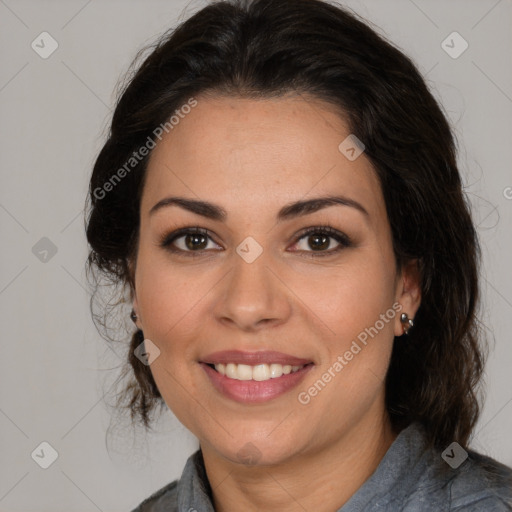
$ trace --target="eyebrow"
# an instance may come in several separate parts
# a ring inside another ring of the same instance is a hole
[[[326,196],[291,203],[281,208],[277,215],[277,220],[282,221],[313,213],[327,207],[338,205],[354,208],[369,218],[367,210],[358,202],[352,199],[341,196]],[[175,205],[191,212],[216,221],[224,221],[228,218],[226,210],[219,206],[210,202],[180,197],[173,196],[167,197],[157,202],[149,211],[150,216],[162,208]]]

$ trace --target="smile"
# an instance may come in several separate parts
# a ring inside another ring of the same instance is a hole
[[[287,393],[300,384],[307,374],[315,365],[311,363],[293,366],[287,365],[262,363],[254,366],[242,364],[226,363],[208,364],[201,361],[200,365],[206,373],[207,379],[214,389],[222,396],[236,402],[248,404],[255,404],[267,402]]]
[[[220,364],[211,365],[219,373],[231,379],[246,381],[252,380],[257,381],[265,381],[281,377],[282,375],[286,375],[297,372],[306,365],[298,365],[294,366],[290,365],[284,365],[276,363],[268,364],[261,364],[253,366],[249,365],[232,363],[224,364],[220,363]]]

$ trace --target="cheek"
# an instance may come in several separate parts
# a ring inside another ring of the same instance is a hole
[[[355,256],[349,259],[342,265],[316,269],[308,275],[304,275],[294,283],[294,291],[303,301],[321,322],[325,326],[330,330],[332,335],[337,342],[351,340],[366,328],[373,326],[380,319],[380,315],[391,309],[394,301],[395,296],[393,267],[385,258],[369,254],[365,257]],[[388,322],[383,330],[393,332],[393,322]]]
[[[342,415],[348,406],[356,416],[368,408],[380,391],[386,375],[394,339],[394,324],[397,313],[392,307],[395,302],[394,287],[393,260],[373,252],[365,257],[353,257],[343,265],[317,276],[316,284],[310,279],[304,279],[296,294],[307,298],[307,303],[313,313],[312,319],[319,318],[323,327],[320,332],[326,333],[319,339],[321,360],[313,382],[324,378],[331,382],[321,394],[314,407],[329,407],[336,416]],[[318,392],[316,386],[311,396]],[[310,391],[303,389],[308,395]]]
[[[308,297],[307,302],[313,313],[312,317],[319,317],[324,327],[322,332],[328,334],[319,338],[321,361],[309,388],[302,387],[301,403],[310,403],[319,415],[327,406],[331,414],[339,420],[339,425],[358,417],[368,409],[382,390],[389,363],[394,337],[394,323],[398,312],[392,307],[395,303],[394,286],[394,276],[386,260],[369,256],[330,272],[329,279],[324,279],[322,286],[314,286],[305,279],[298,293]],[[327,385],[318,384],[319,379]],[[339,427],[330,425],[333,430]],[[347,410],[351,411],[350,415],[346,415]]]
[[[157,255],[147,255],[142,252],[139,256],[136,283],[138,305],[144,329],[144,335],[158,344],[160,349],[167,351],[178,349],[181,341],[188,331],[197,330],[198,326],[202,301],[207,299],[208,290],[212,289],[215,283],[214,277],[205,272],[190,267],[186,270],[174,267],[169,262],[165,256]]]
[[[169,262],[159,256],[147,258],[142,253],[138,261],[137,278],[137,299],[144,330],[144,337],[151,340],[158,346],[160,353],[151,365],[150,369],[157,386],[167,405],[179,418],[186,427],[194,431],[195,418],[203,418],[205,411],[190,398],[198,395],[195,378],[191,378],[194,372],[201,370],[195,362],[197,355],[197,347],[194,342],[201,337],[202,321],[204,314],[201,310],[205,296],[215,281],[210,284],[208,274],[188,271],[184,272],[171,267]]]

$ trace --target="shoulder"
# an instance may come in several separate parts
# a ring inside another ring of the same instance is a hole
[[[131,512],[175,512],[178,510],[177,489],[178,480],[175,480],[157,491],[145,500],[136,508]]]
[[[400,510],[404,512],[430,511],[443,512],[512,512],[512,468],[484,455],[470,449],[465,450],[456,443],[443,450],[428,443],[424,428],[418,424],[414,424],[402,431],[386,455],[371,482],[372,483],[373,507],[369,510]]]
[[[471,511],[484,510],[494,512],[512,512],[512,469],[491,458],[473,451],[469,451],[467,460],[458,468],[453,470],[453,474],[448,483],[448,487],[451,506],[449,510],[460,511]]]
[[[432,448],[427,450],[420,465],[421,473],[416,473],[416,481],[410,485],[409,492],[403,494],[404,510],[413,510],[421,504],[430,506],[425,510],[434,510],[456,512],[475,512],[479,511],[496,512],[512,512],[512,469],[491,458],[471,450],[466,451],[467,456],[463,462],[455,467],[451,467],[442,457],[442,451]]]
[[[164,486],[142,502],[133,512],[175,512],[184,508],[191,509],[214,511],[211,502],[211,489],[206,474],[201,450],[199,449],[188,458],[180,478]]]

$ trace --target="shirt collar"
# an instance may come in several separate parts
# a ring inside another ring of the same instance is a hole
[[[400,494],[408,492],[407,486],[403,485],[405,481],[411,481],[411,471],[417,464],[425,452],[426,446],[426,440],[422,426],[417,423],[413,423],[401,431],[388,450],[372,475],[368,479],[338,512],[348,512],[364,510],[364,507],[377,498],[392,494]],[[202,451],[200,449],[193,454],[188,459],[178,484],[178,512],[189,512],[193,510],[200,512],[214,512],[212,491],[206,473]]]
[[[412,423],[400,432],[386,453],[373,473],[337,512],[354,512],[364,510],[370,505],[380,501],[383,506],[390,499],[399,500],[410,493],[412,487],[426,471],[430,471],[432,467],[425,459],[431,457],[431,453],[428,449],[425,431],[420,423]]]
[[[212,491],[206,473],[202,451],[200,449],[192,455],[188,459],[178,484],[178,512],[189,512],[195,510],[198,512],[214,512]]]

